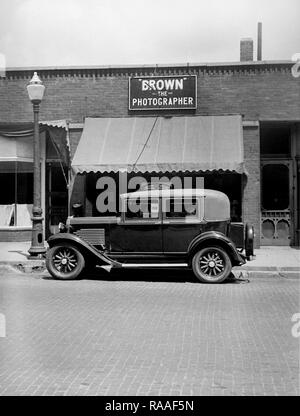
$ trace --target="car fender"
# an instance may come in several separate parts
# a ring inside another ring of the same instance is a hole
[[[120,263],[108,257],[105,253],[101,252],[87,242],[75,235],[70,233],[58,233],[51,236],[47,241],[50,248],[61,243],[65,243],[74,245],[81,251],[83,255],[88,253],[89,254],[101,261],[104,265],[108,265],[114,267],[122,267]]]
[[[215,231],[207,231],[202,233],[194,238],[191,242],[188,248],[188,253],[190,261],[191,260],[196,251],[200,248],[199,247],[211,245],[217,245],[225,249],[232,261],[232,266],[245,264],[245,260],[237,250],[235,245],[232,240],[222,233]]]
[[[250,257],[254,255],[254,227],[247,223],[245,227],[245,251],[247,260],[249,260],[252,258]]]

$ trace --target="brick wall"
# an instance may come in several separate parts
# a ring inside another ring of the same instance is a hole
[[[243,222],[248,222],[254,226],[255,232],[255,247],[259,247],[260,241],[260,212],[261,208],[260,201],[260,151],[259,130],[259,126],[243,127],[244,149],[245,164],[248,174],[244,181],[243,192],[243,203],[242,212]]]
[[[31,229],[27,230],[20,230],[14,229],[16,230],[0,230],[0,241],[3,242],[10,242],[17,241],[24,242],[31,241],[32,233]]]
[[[70,149],[71,157],[73,160],[73,158],[82,133],[82,129],[70,129]]]
[[[300,84],[291,74],[291,64],[248,64],[232,66],[201,66],[186,68],[175,67],[156,69],[156,75],[183,74],[189,72],[197,75],[198,91],[198,107],[196,111],[186,114],[213,115],[220,115],[234,113],[243,114],[247,120],[265,119],[290,120],[300,119],[299,99],[300,89]],[[46,87],[45,96],[41,106],[40,119],[66,119],[72,122],[83,122],[84,117],[121,117],[128,116],[128,77],[138,75],[151,75],[154,70],[150,68],[136,68],[138,69],[100,70],[42,70],[38,72]],[[27,96],[26,86],[32,75],[32,71],[7,71],[7,77],[0,80],[0,122],[32,121],[32,107]],[[182,112],[175,112],[172,114],[182,114]],[[139,111],[138,115],[146,115]]]
[[[300,87],[299,81],[291,76],[292,63],[281,63],[250,62],[237,64],[157,67],[78,69],[45,69],[37,70],[46,87],[45,96],[40,109],[40,120],[66,119],[73,123],[82,123],[85,117],[112,117],[141,116],[157,114],[152,112],[128,112],[128,76],[171,75],[183,75],[188,73],[197,75],[197,110],[165,112],[160,114],[179,115],[211,115],[242,114],[245,120],[300,120],[300,109],[299,105]],[[258,127],[244,127],[244,148],[245,162],[249,175],[244,187],[243,220],[252,223],[255,227],[257,245],[260,238],[260,170],[259,131]],[[26,87],[33,74],[33,70],[7,70],[6,78],[0,79],[0,122],[32,121],[32,104],[28,100]],[[70,131],[71,155],[73,156],[81,135],[81,129]]]
[[[245,38],[240,40],[240,61],[253,61],[253,40],[250,38]]]

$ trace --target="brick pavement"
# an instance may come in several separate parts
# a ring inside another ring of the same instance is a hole
[[[275,278],[250,279],[249,283],[236,281],[218,285],[207,285],[196,283],[189,272],[166,271],[157,278],[156,272],[128,272],[122,276],[115,274],[112,281],[94,278],[71,282],[63,282],[52,280],[45,275],[4,274],[0,276],[0,312],[6,315],[6,338],[0,338],[0,395],[284,395],[299,395],[299,339],[291,336],[291,316],[300,311],[299,292],[299,280]]]

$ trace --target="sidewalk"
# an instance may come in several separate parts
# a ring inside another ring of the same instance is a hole
[[[255,250],[255,255],[254,259],[246,263],[244,266],[233,269],[237,271],[244,271],[253,274],[261,273],[266,274],[271,273],[286,276],[300,277],[300,248],[265,246]],[[17,269],[23,272],[45,271],[45,262],[43,259],[39,260],[32,260],[28,259],[28,250],[30,247],[31,242],[0,242],[0,268]]]
[[[241,267],[237,267],[233,270],[245,272],[249,275],[258,277],[262,277],[268,275],[290,278],[300,278],[300,247],[278,246],[263,246],[259,249],[255,249],[254,253],[255,255],[253,259]]]
[[[28,258],[29,256],[28,251],[31,245],[31,242],[0,242],[0,269],[14,270],[18,270],[23,272],[45,271],[45,259],[36,259],[32,260]]]

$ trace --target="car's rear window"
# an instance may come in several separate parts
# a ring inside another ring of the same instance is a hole
[[[126,203],[125,220],[140,220],[159,219],[159,198],[147,198],[143,199],[139,198],[135,199],[127,199]]]
[[[164,213],[166,218],[174,219],[178,218],[179,219],[191,217],[197,217],[197,198],[188,198],[169,198],[165,200],[164,207]]]

